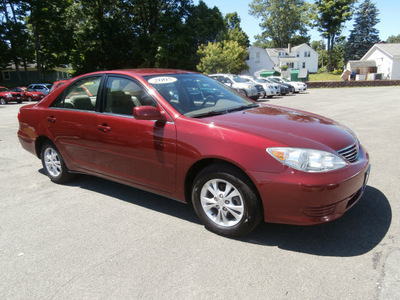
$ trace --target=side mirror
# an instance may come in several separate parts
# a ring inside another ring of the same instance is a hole
[[[151,106],[135,106],[133,110],[133,115],[135,119],[142,120],[149,120],[162,121],[166,121],[166,117],[160,112],[158,108]]]

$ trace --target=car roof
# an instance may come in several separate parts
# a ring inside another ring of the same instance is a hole
[[[199,74],[199,73],[191,71],[182,70],[176,69],[163,69],[153,68],[155,69],[147,68],[143,68],[139,69],[122,69],[118,70],[100,71],[86,74],[82,74],[82,75],[107,74],[115,74],[113,73],[131,75],[146,76],[156,75],[177,74],[185,74],[192,73]]]

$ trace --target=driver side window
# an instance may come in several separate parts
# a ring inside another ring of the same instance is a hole
[[[110,113],[126,115],[133,116],[133,108],[136,106],[152,106],[157,107],[156,103],[139,84],[127,78],[110,76],[107,80],[106,86],[105,101],[105,106],[104,111]]]

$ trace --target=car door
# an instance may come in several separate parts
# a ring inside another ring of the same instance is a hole
[[[103,173],[121,180],[169,193],[174,193],[175,189],[176,155],[176,130],[174,122],[164,122],[149,120],[138,120],[133,117],[133,107],[147,105],[161,108],[157,103],[138,82],[131,78],[116,76],[109,76],[106,80],[103,96],[103,113],[98,114],[97,121],[98,148],[101,148],[97,156],[99,165]]]
[[[97,145],[96,100],[102,76],[90,76],[79,80],[71,85],[62,93],[58,96],[45,113],[45,124],[53,140],[58,148],[61,152],[69,168],[76,170],[92,170],[98,168],[93,162],[93,158],[98,152],[94,149]],[[86,92],[90,89],[91,93]]]

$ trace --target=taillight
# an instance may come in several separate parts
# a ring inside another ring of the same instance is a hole
[[[21,113],[19,112],[18,111],[18,115],[17,118],[18,116],[18,121],[20,121],[20,117]]]

